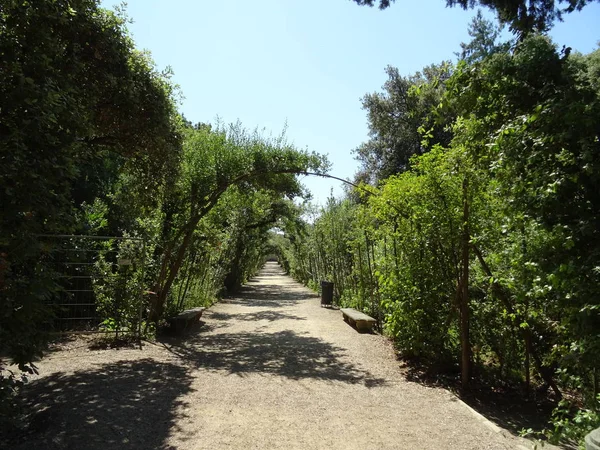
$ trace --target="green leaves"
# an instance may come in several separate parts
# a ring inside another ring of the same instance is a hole
[[[156,282],[159,293],[154,307],[153,320],[158,320],[167,302],[171,289],[183,265],[189,250],[193,245],[195,231],[201,222],[227,195],[230,190],[239,188],[249,195],[263,191],[278,198],[286,197],[290,199],[303,195],[303,189],[296,176],[309,172],[324,173],[328,165],[327,160],[320,155],[298,150],[285,142],[284,136],[275,139],[264,136],[257,131],[247,132],[239,122],[228,126],[219,124],[214,128],[201,124],[186,130],[179,176],[175,185],[168,193],[165,204],[168,208],[169,220],[163,229],[163,247],[168,250],[161,260],[160,276]],[[235,236],[235,250],[228,263],[242,263],[246,243]],[[246,273],[242,270],[232,274],[231,280],[225,279],[229,288],[237,287]],[[270,224],[279,216],[275,213],[272,220],[263,219]]]
[[[354,151],[362,165],[362,172],[358,177],[370,181],[381,181],[390,176],[408,170],[411,156],[423,153],[436,144],[447,145],[452,137],[446,128],[451,119],[448,114],[440,114],[437,108],[443,96],[445,81],[451,74],[453,68],[449,62],[424,67],[423,71],[408,77],[402,77],[399,73],[398,69],[390,66],[386,68],[388,79],[383,87],[383,92],[364,95],[362,105],[367,112],[371,138]]]
[[[298,150],[287,144],[283,138],[275,139],[261,135],[258,131],[248,132],[238,123],[227,126],[219,126],[214,130],[206,128],[187,130],[184,145],[184,155],[180,179],[181,189],[187,190],[194,196],[190,200],[199,211],[216,195],[221,195],[230,186],[242,183],[258,189],[274,190],[290,198],[302,194],[302,189],[294,175],[309,172],[324,173],[328,166],[327,159],[317,154]]]
[[[306,234],[295,233],[285,253],[292,273],[310,284],[335,275],[341,303],[381,313],[386,328],[402,353],[455,362],[459,346],[457,292],[461,290],[463,229],[468,226],[470,238],[469,287],[472,344],[483,361],[482,368],[497,377],[519,383],[538,374],[560,396],[560,388],[577,389],[583,401],[597,408],[591,394],[597,389],[600,313],[600,233],[600,151],[597,125],[600,120],[598,51],[586,56],[561,54],[545,36],[532,36],[517,43],[515,51],[499,51],[472,64],[462,61],[446,82],[414,83],[388,68],[389,79],[382,93],[369,94],[363,101],[374,137],[357,151],[364,166],[363,179],[378,182],[375,196],[351,197],[358,201],[344,214],[340,203],[333,201],[306,228]],[[557,435],[580,435],[585,418],[557,419]],[[434,145],[439,121],[451,121],[452,140],[443,145]],[[442,100],[437,98],[435,114],[421,107],[438,94],[438,86],[445,86]],[[469,206],[468,222],[464,223],[463,209],[465,198]],[[559,388],[553,379],[556,366],[561,379]],[[466,179],[469,189],[462,191]]]
[[[446,0],[446,6],[459,6],[465,9],[477,7],[486,7],[495,11],[501,23],[510,25],[510,30],[524,37],[533,32],[546,32],[556,20],[560,20],[564,14],[582,10],[591,0],[493,0]],[[380,9],[387,9],[395,0],[352,0],[358,4],[372,6],[379,4]]]
[[[25,364],[42,350],[50,317],[47,306],[57,286],[42,258],[49,249],[41,249],[34,236],[38,234],[111,232],[115,234],[138,227],[133,217],[155,202],[158,191],[179,159],[180,143],[171,85],[154,67],[149,56],[136,51],[121,18],[99,7],[96,0],[43,0],[32,2],[10,0],[2,2],[0,17],[0,56],[3,62],[0,78],[0,201],[3,210],[0,219],[0,341],[17,363]],[[129,202],[115,207],[119,194],[125,192]]]

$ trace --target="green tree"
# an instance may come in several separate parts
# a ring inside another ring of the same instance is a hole
[[[499,43],[498,40],[502,29],[491,21],[485,19],[479,9],[476,16],[472,20],[468,28],[468,32],[472,39],[469,43],[461,43],[461,52],[456,54],[460,59],[464,60],[469,64],[482,60],[491,55],[500,51],[507,51],[511,43]]]
[[[490,285],[490,295],[502,301],[507,322],[521,331],[516,335],[523,341],[518,358],[523,354],[527,367],[530,353],[537,371],[560,397],[559,387],[578,388],[587,404],[597,409],[599,344],[595,331],[600,321],[598,310],[598,266],[600,244],[597,233],[600,217],[598,194],[600,166],[597,125],[600,116],[597,75],[598,51],[586,56],[561,54],[549,40],[542,36],[533,36],[521,42],[513,54],[497,54],[483,62],[475,72],[462,65],[448,84],[448,94],[461,118],[455,139],[467,148],[480,168],[487,170],[498,184],[497,191],[501,200],[495,224],[490,223],[488,237],[474,245],[483,276],[494,280]],[[557,366],[560,383],[551,380]]]
[[[243,190],[266,189],[292,198],[303,194],[303,189],[295,175],[310,172],[324,173],[328,165],[325,158],[313,153],[298,150],[286,143],[283,136],[274,139],[262,136],[259,132],[249,133],[239,123],[227,127],[188,129],[184,143],[184,151],[176,195],[180,198],[176,224],[172,222],[164,232],[163,253],[158,276],[155,282],[155,291],[158,295],[151,309],[151,317],[155,322],[162,316],[170,290],[185,260],[188,250],[194,239],[194,233],[199,223],[217,204],[231,186],[240,186]]]
[[[367,111],[370,139],[357,148],[354,152],[362,167],[358,178],[371,182],[379,181],[408,169],[411,156],[423,154],[430,146],[437,144],[448,145],[452,136],[445,127],[451,120],[440,118],[434,122],[432,113],[442,99],[444,88],[444,81],[450,76],[452,68],[448,62],[437,65],[432,65],[409,77],[400,76],[398,69],[390,66],[386,68],[388,79],[383,86],[383,91],[365,95],[362,100],[363,109]],[[423,128],[427,130],[427,143],[424,144]]]
[[[137,52],[126,32],[124,19],[97,7],[97,2],[89,0],[39,1],[38,2],[4,1],[0,14],[0,54],[4,63],[0,81],[0,102],[2,109],[0,148],[0,201],[4,208],[0,221],[0,273],[3,317],[0,329],[1,341],[10,348],[10,352],[20,364],[29,361],[41,343],[37,323],[47,314],[41,306],[55,287],[37,262],[41,250],[32,239],[33,234],[72,232],[78,228],[76,211],[82,201],[92,202],[101,184],[114,177],[122,165],[141,176],[141,181],[149,190],[161,180],[165,169],[177,156],[179,145],[171,87],[163,75],[155,71],[147,55]]]
[[[521,34],[527,34],[533,31],[547,31],[556,20],[562,20],[564,14],[579,11],[594,0],[470,0],[446,0],[446,6],[459,6],[465,9],[481,6],[490,8],[496,12],[501,23],[509,25],[511,30]],[[357,4],[372,6],[378,4],[380,9],[388,8],[395,0],[354,0]]]
[[[60,288],[56,275],[46,261],[52,247],[40,243],[36,236],[42,234],[85,232],[106,225],[103,211],[115,185],[134,178],[139,201],[147,206],[179,158],[181,138],[178,132],[178,118],[174,104],[174,92],[166,73],[157,72],[149,56],[136,50],[126,28],[124,17],[99,8],[96,0],[45,0],[35,1],[1,0],[0,5],[0,114],[0,203],[2,207],[0,218],[0,348],[24,369],[44,347],[46,330],[51,327],[52,311],[49,305]]]

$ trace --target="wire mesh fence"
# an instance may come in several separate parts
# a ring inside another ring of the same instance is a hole
[[[56,293],[46,301],[54,312],[53,329],[56,332],[80,333],[109,332],[134,334],[139,335],[141,328],[144,297],[145,243],[142,238],[127,237],[67,235],[40,235],[39,240],[49,249],[45,257],[46,267],[52,272],[57,285]]]

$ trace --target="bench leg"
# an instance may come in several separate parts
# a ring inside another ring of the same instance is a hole
[[[356,323],[356,327],[359,332],[368,332],[370,328],[369,323],[367,322],[361,321],[357,321]]]

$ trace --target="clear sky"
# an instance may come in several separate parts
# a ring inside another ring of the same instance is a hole
[[[351,179],[358,166],[351,151],[367,138],[366,114],[361,108],[360,98],[366,93],[380,90],[386,79],[384,68],[388,65],[396,66],[406,76],[429,64],[455,58],[460,42],[468,42],[467,27],[475,12],[445,7],[445,0],[398,0],[387,10],[359,6],[349,0],[129,0],[127,10],[134,23],[129,27],[139,48],[150,50],[159,69],[171,65],[184,96],[180,109],[191,122],[214,122],[217,115],[224,123],[239,120],[248,128],[261,128],[278,135],[287,121],[287,137],[298,147],[327,154],[333,164],[332,175]],[[550,34],[557,43],[585,53],[594,50],[600,38],[600,4],[594,2],[579,13],[567,15],[564,22],[556,25]],[[303,181],[311,190],[316,200],[323,203],[333,187],[335,196],[342,192],[341,183],[329,180],[307,178]],[[102,0],[104,8],[120,3],[115,0]]]

